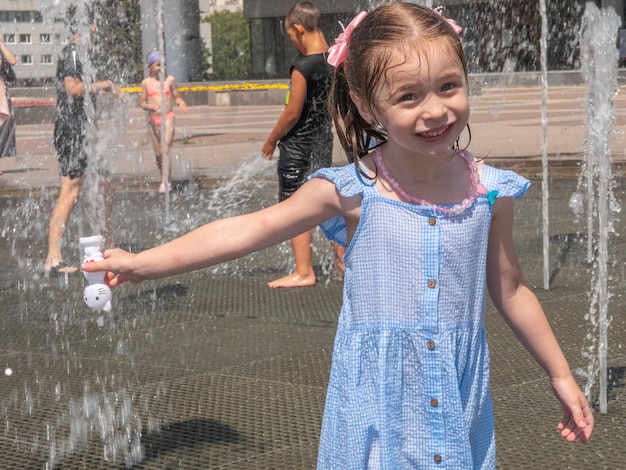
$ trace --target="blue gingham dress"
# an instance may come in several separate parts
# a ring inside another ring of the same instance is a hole
[[[346,252],[343,303],[336,335],[318,456],[318,469],[338,470],[363,469],[495,469],[494,421],[489,383],[489,356],[484,324],[487,245],[494,197],[520,198],[530,183],[518,174],[484,165],[480,180],[489,193],[479,197],[470,208],[459,215],[445,215],[428,206],[420,206],[379,196],[373,182],[362,177],[353,163],[344,167],[322,169],[311,177],[324,177],[334,183],[342,196],[362,195],[362,215],[356,232]],[[335,217],[323,224],[322,229],[330,240],[346,245],[345,223],[343,217]]]

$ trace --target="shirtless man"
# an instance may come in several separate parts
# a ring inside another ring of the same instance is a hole
[[[187,112],[187,106],[179,92],[175,77],[170,75],[165,78],[162,89],[160,80],[161,66],[161,53],[155,50],[149,53],[146,59],[149,75],[141,84],[140,107],[148,112],[149,120],[149,130],[153,144],[157,166],[161,174],[161,183],[158,192],[163,193],[171,191],[171,175],[172,167],[171,150],[175,129],[175,115],[173,109],[173,103],[177,105],[181,112]],[[165,110],[165,130],[167,153],[167,170],[163,164],[163,151],[161,137],[163,106]]]

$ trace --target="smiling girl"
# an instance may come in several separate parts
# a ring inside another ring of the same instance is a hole
[[[589,404],[574,379],[538,300],[524,280],[513,242],[514,199],[521,197],[530,183],[517,174],[477,163],[470,153],[457,144],[469,121],[467,71],[457,25],[435,11],[412,3],[388,3],[368,14],[361,12],[329,50],[329,62],[336,68],[332,104],[340,139],[353,161],[345,167],[321,169],[288,200],[258,212],[210,223],[160,247],[134,255],[118,249],[105,251],[105,261],[82,266],[87,271],[106,270],[109,285],[158,278],[209,266],[279,243],[320,224],[329,238],[346,246],[344,300],[337,331],[318,456],[319,469],[398,469],[417,468],[492,469],[496,466],[494,420],[489,382],[489,355],[484,322],[486,290],[515,334],[548,375],[552,390],[564,410],[557,427],[566,441],[589,440],[595,423]]]

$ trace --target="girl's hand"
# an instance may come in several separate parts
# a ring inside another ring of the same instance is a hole
[[[115,287],[125,282],[137,283],[143,280],[140,276],[132,272],[133,261],[136,254],[130,253],[123,250],[115,248],[116,249],[105,250],[103,254],[104,260],[100,261],[83,263],[80,268],[86,272],[97,272],[104,271],[106,272],[104,280],[109,287]]]
[[[182,113],[187,113],[188,111],[188,107],[185,102],[182,99],[176,102],[176,103],[179,109]]]
[[[568,377],[551,380],[551,386],[554,394],[561,404],[563,411],[563,416],[557,427],[561,432],[561,436],[570,442],[580,439],[583,443],[587,442],[591,436],[594,426],[594,418],[589,403],[571,375]]]

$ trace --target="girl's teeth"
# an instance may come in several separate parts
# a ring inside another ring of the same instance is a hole
[[[440,129],[442,130],[423,133],[421,134],[425,136],[426,137],[435,137],[444,133],[445,131],[445,129]]]

